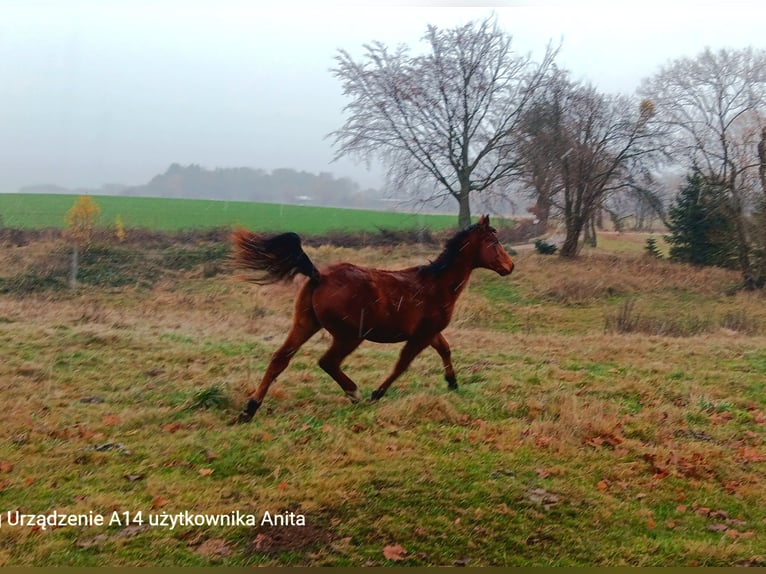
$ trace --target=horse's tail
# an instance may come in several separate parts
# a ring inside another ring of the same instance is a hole
[[[242,229],[236,229],[231,238],[234,248],[230,258],[237,269],[257,272],[245,277],[249,281],[260,284],[266,284],[288,279],[300,274],[307,276],[313,284],[319,281],[320,273],[303,250],[299,236],[291,232],[271,236],[255,233]]]

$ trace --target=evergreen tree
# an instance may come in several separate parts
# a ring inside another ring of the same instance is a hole
[[[736,267],[735,237],[733,225],[724,191],[720,186],[713,185],[706,181],[696,166],[691,174],[687,176],[687,183],[680,191],[669,213],[669,227],[671,234],[665,238],[670,244],[669,256],[672,261],[684,262],[696,265],[712,265],[724,267]]]

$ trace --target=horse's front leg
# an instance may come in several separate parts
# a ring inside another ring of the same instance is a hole
[[[249,395],[247,404],[244,410],[234,421],[240,423],[249,422],[254,416],[262,404],[265,396],[271,384],[285,369],[300,347],[317,332],[321,327],[310,305],[310,292],[305,288],[299,296],[291,329],[286,339],[280,348],[274,353],[261,381],[256,390]]]
[[[457,389],[457,384],[455,372],[451,360],[451,350],[449,345],[442,333],[437,333],[432,340],[430,344],[438,353],[442,360],[444,368],[444,377],[448,384],[448,387],[451,391]]]
[[[376,401],[382,397],[393,382],[406,370],[417,355],[427,346],[431,344],[432,338],[418,338],[407,341],[392,372],[375,391],[371,394],[371,400]]]

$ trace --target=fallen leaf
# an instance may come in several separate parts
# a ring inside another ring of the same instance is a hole
[[[14,467],[12,463],[5,461],[0,461],[0,472],[4,473],[8,473],[12,472]]]
[[[172,423],[166,424],[162,426],[162,430],[165,432],[171,433],[171,434],[176,432],[177,431],[181,428],[181,424],[177,422]]]
[[[199,474],[202,476],[207,476],[211,475],[214,471],[214,469],[210,468],[202,468],[200,469],[199,470]]]
[[[112,426],[116,425],[120,423],[120,419],[118,416],[114,415],[105,415],[102,420],[103,424],[107,425]]]
[[[259,550],[264,548],[266,546],[271,543],[271,537],[264,533],[258,533],[254,540],[254,544],[255,548]]]
[[[403,560],[407,553],[406,549],[401,546],[402,545],[389,545],[384,547],[383,552],[384,557],[389,560],[394,561],[399,561]]]
[[[141,474],[128,474],[123,476],[125,477],[124,478],[130,482],[135,482],[143,479],[145,475]]]
[[[744,447],[737,450],[737,455],[740,460],[745,463],[760,462],[766,461],[766,456],[757,449],[752,447]]]
[[[168,504],[169,500],[161,496],[155,496],[152,500],[151,505],[153,509],[159,508],[164,506]]]
[[[602,491],[604,491],[608,490],[609,485],[607,481],[606,480],[602,480],[597,483],[597,488]]]
[[[216,538],[206,540],[197,548],[196,552],[201,555],[208,558],[219,557],[225,557],[231,555],[231,550],[225,539]]]

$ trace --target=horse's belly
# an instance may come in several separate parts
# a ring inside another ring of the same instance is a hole
[[[399,343],[408,340],[409,336],[401,331],[393,331],[377,330],[373,328],[364,338],[369,341],[381,343]]]
[[[387,317],[376,317],[369,309],[365,309],[366,313],[360,310],[352,313],[344,313],[326,312],[317,315],[321,324],[331,335],[348,338],[352,337],[382,343],[396,343],[408,340],[412,335],[412,329],[408,329],[408,325],[398,321],[394,321]]]

